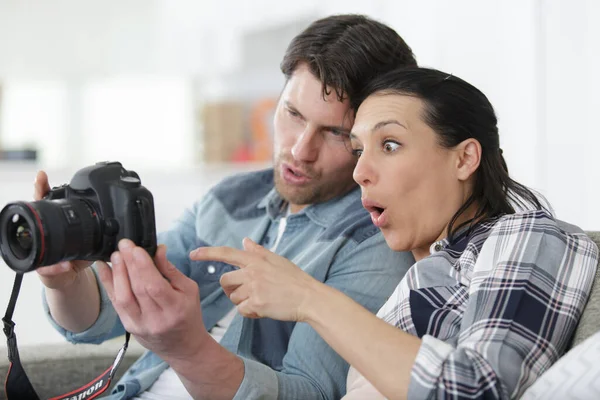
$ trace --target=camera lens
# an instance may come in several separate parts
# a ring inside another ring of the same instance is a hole
[[[99,250],[101,239],[101,226],[98,215],[93,206],[82,200],[56,199],[58,200],[42,200],[34,202],[17,202],[7,205],[0,213],[0,252],[7,265],[12,269],[18,272],[28,272],[40,267],[54,264],[61,261],[87,259]]]
[[[8,245],[15,257],[21,260],[26,259],[31,251],[33,243],[32,230],[27,221],[18,214],[14,214],[8,226]]]
[[[26,203],[21,202],[7,205],[0,213],[0,252],[7,265],[17,272],[25,272],[38,263],[43,255],[44,251],[43,238],[41,230],[37,225],[38,217],[37,219],[35,209]]]

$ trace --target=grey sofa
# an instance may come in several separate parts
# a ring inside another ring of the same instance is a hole
[[[73,344],[69,343],[47,346],[23,346],[19,349],[23,366],[31,382],[39,396],[43,399],[49,398],[67,393],[88,383],[98,376],[111,366],[124,341],[124,336],[107,342],[101,345]],[[124,358],[118,370],[112,385],[116,382],[134,361],[145,351],[139,344],[132,340]],[[0,360],[0,379],[4,382],[8,369],[6,355],[2,354]],[[0,399],[5,399],[4,386],[0,391]]]
[[[21,355],[24,366],[31,380],[39,395],[46,398],[62,394],[74,389],[88,382],[100,374],[110,366],[122,343],[122,337],[99,346],[93,345],[74,345],[68,344],[53,346],[49,348],[21,348]],[[574,334],[570,347],[574,347],[596,332],[600,331],[600,267],[597,271],[590,297],[579,324]],[[116,380],[143,352],[143,348],[137,344],[133,342],[121,366]],[[4,380],[8,369],[6,358],[3,354],[0,358],[0,379]],[[600,248],[600,232],[588,232],[588,234]],[[0,389],[0,399],[4,398],[4,391]]]
[[[574,347],[592,335],[600,330],[600,262],[599,264],[590,296],[572,340],[570,347]],[[600,232],[587,232],[588,235],[596,244],[600,249]]]

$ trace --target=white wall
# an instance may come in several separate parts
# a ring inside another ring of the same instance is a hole
[[[237,91],[251,92],[278,85],[282,79],[253,75],[251,81],[231,79],[241,73],[244,33],[335,13],[356,12],[368,14],[393,26],[411,45],[422,65],[437,67],[467,79],[482,89],[494,104],[498,114],[503,148],[513,177],[549,196],[559,216],[589,229],[600,229],[600,213],[594,209],[598,172],[593,163],[597,143],[592,116],[598,105],[598,76],[600,37],[596,22],[600,16],[600,4],[593,0],[488,0],[356,1],[320,1],[288,2],[284,8],[277,0],[244,1],[226,0],[219,2],[187,0],[174,1],[114,0],[102,2],[63,0],[54,2],[0,0],[0,77],[5,83],[5,106],[0,132],[5,144],[40,142],[42,165],[67,167],[115,157],[139,166],[186,167],[194,165],[198,152],[194,140],[198,133],[194,120],[195,106],[194,82],[201,82],[200,89],[204,95],[213,97]],[[47,103],[51,96],[51,108],[28,120],[23,114],[12,110],[10,104],[27,101],[33,107]],[[124,92],[120,103],[106,104],[119,90]],[[35,85],[46,87],[34,94],[30,89]]]
[[[544,56],[544,87],[540,90],[538,100],[545,112],[538,128],[544,132],[544,141],[537,150],[543,157],[544,174],[543,179],[544,187],[558,214],[567,220],[575,221],[582,226],[591,229],[600,229],[600,214],[598,207],[600,192],[600,169],[597,162],[600,139],[598,128],[598,111],[600,107],[600,76],[600,28],[597,23],[600,18],[600,2],[593,0],[580,0],[572,2],[553,0],[542,4],[542,27],[545,37],[543,52]]]

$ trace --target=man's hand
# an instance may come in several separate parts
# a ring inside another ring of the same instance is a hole
[[[37,268],[36,270],[42,282],[47,288],[54,289],[63,289],[69,286],[74,282],[78,276],[79,272],[90,266],[92,263],[88,261],[65,261],[49,266]],[[50,190],[47,174],[43,171],[39,171],[34,182],[34,200],[39,202]]]
[[[97,262],[99,275],[108,295],[126,330],[135,336],[142,346],[156,353],[167,362],[174,359],[191,358],[195,356],[210,337],[203,324],[198,285],[179,271],[166,259],[166,246],[159,246],[153,261],[146,251],[129,240],[123,238],[118,245],[119,250],[111,255],[112,269],[102,262]]]

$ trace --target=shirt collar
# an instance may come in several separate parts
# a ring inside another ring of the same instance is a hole
[[[430,246],[430,254],[434,254],[442,250],[446,250],[448,252],[456,254],[461,254],[469,243],[472,237],[479,235],[484,231],[492,229],[498,219],[502,217],[505,214],[501,214],[494,217],[488,218],[473,225],[474,226],[468,225],[462,227],[456,231],[454,239],[452,243],[449,242],[448,237],[435,242]]]
[[[279,194],[274,187],[273,187],[262,200],[258,203],[257,208],[266,208],[267,214],[273,219],[279,217],[283,212],[285,210],[284,205],[285,201]]]
[[[340,218],[339,213],[353,206],[363,208],[360,199],[361,195],[359,186],[357,186],[345,194],[321,203],[312,204],[300,211],[297,215],[305,214],[309,218],[315,223],[324,227],[328,227]],[[257,208],[266,208],[268,214],[271,218],[276,219],[285,213],[285,209],[286,202],[273,187],[266,196],[258,203]]]
[[[432,243],[429,249],[431,255],[436,253],[445,249],[453,251],[458,251],[462,253],[466,244],[468,243],[468,239],[473,228],[468,225],[460,228],[455,234],[453,243],[450,243],[447,237]]]

